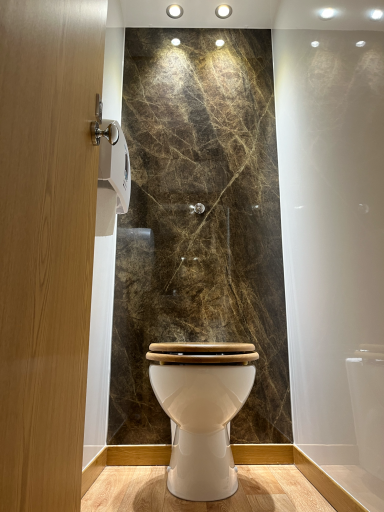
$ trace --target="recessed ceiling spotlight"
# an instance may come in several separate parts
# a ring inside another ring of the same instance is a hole
[[[319,46],[321,44],[317,41],[313,41],[312,43],[311,41],[311,46],[315,48]]]
[[[174,19],[180,18],[183,14],[184,12],[183,8],[179,5],[175,4],[174,4],[167,6],[166,12],[168,16]]]
[[[370,18],[375,21],[382,19],[383,15],[383,11],[379,9],[374,9],[370,14]]]
[[[322,9],[319,14],[322,19],[327,20],[331,19],[335,16],[336,12],[336,10],[332,8],[324,8],[326,9]]]
[[[175,46],[179,46],[181,42],[178,38],[173,38],[175,39],[172,39],[171,43]]]
[[[222,19],[224,19],[230,17],[233,11],[232,12],[232,7],[226,4],[222,4],[217,7],[215,11],[216,16]]]
[[[219,39],[220,40],[217,40],[215,44],[216,44],[217,47],[220,47],[224,46],[225,42],[223,40]]]
[[[356,47],[364,47],[366,43],[365,41],[360,41],[356,42]]]

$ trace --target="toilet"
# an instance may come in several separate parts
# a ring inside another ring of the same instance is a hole
[[[355,353],[353,358],[346,359],[347,372],[353,413],[360,466],[376,478],[384,482],[384,438],[383,434],[384,424],[384,400],[383,396],[384,382],[384,345],[368,344],[362,344]]]
[[[254,345],[246,343],[155,343],[150,345],[146,358],[152,362],[149,369],[150,382],[160,405],[176,426],[172,441],[172,453],[168,472],[167,487],[172,494],[181,499],[193,501],[212,501],[225,499],[234,494],[238,487],[237,471],[231,451],[227,425],[241,409],[248,397],[254,382],[256,371],[255,366],[249,363],[259,358]]]

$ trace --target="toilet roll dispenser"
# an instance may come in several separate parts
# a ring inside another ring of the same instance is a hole
[[[96,121],[91,122],[90,128],[92,144],[100,147],[98,180],[109,182],[109,187],[107,183],[99,183],[98,188],[108,188],[113,189],[116,193],[116,213],[122,214],[127,212],[129,206],[131,186],[131,178],[129,154],[127,144],[121,127],[117,121],[109,120],[103,120],[103,104],[98,93],[96,99],[95,113]],[[100,212],[103,205],[97,205]]]
[[[121,127],[117,121],[109,120],[103,120],[103,105],[98,94],[96,96],[96,106],[95,113],[96,121],[92,122],[90,127],[92,144],[99,147],[99,161],[95,236],[109,236],[113,234],[116,220],[116,214],[122,214],[127,213],[129,207],[131,188],[131,176],[129,154],[128,147]]]
[[[107,120],[103,120],[101,127],[100,132],[104,133],[109,131],[109,136],[113,135],[116,139],[113,145],[103,134],[100,138],[99,170],[98,175],[98,180],[108,181],[110,186],[114,189],[117,195],[116,206],[116,214],[123,214],[127,212],[129,206],[131,187],[131,176],[129,154],[128,147],[121,127],[117,121]],[[111,133],[111,125],[117,134]],[[103,129],[107,124],[107,128]]]

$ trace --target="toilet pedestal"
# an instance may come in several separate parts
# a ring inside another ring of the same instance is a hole
[[[171,461],[168,470],[167,488],[172,494],[181,499],[193,501],[213,501],[225,499],[234,494],[238,490],[237,468],[235,467],[226,427],[215,433],[206,434],[190,433],[176,426],[172,449]]]

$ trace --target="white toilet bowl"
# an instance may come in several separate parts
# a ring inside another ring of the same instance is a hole
[[[233,459],[226,425],[239,411],[248,397],[253,385],[256,371],[255,366],[247,365],[247,361],[259,359],[253,344],[237,344],[237,346],[249,352],[236,352],[232,344],[151,344],[147,359],[159,361],[161,365],[151,364],[149,371],[151,385],[158,400],[165,412],[177,424],[172,444],[172,453],[170,465],[168,469],[168,488],[171,493],[180,498],[193,501],[212,501],[224,499],[235,493],[238,487],[237,472]],[[162,348],[162,353],[158,353],[158,348]]]

